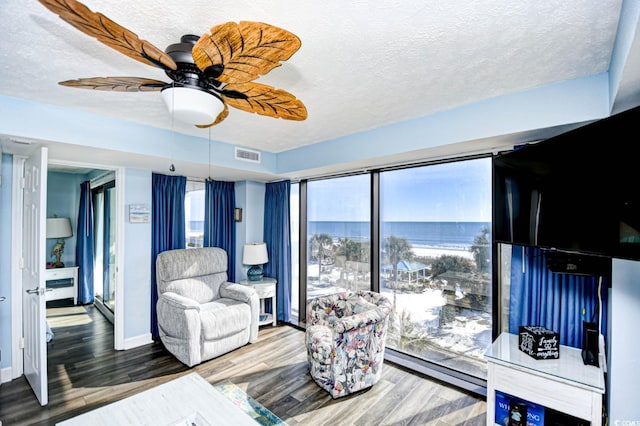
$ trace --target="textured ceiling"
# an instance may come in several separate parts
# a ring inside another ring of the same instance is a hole
[[[256,81],[287,90],[303,101],[308,110],[308,120],[300,122],[279,120],[234,109],[223,123],[211,128],[211,139],[275,153],[372,129],[520,91],[608,71],[623,0],[587,0],[521,1],[469,0],[454,2],[430,1],[284,1],[197,0],[140,2],[120,0],[85,0],[85,4],[93,11],[98,11],[163,50],[167,45],[178,42],[183,34],[203,35],[213,26],[228,21],[250,20],[266,22],[294,32],[302,41],[302,48],[287,61]],[[103,92],[69,88],[56,84],[62,80],[103,76],[134,76],[170,81],[161,70],[140,63],[104,45],[67,24],[35,0],[2,0],[0,15],[4,33],[0,45],[0,94],[91,112],[207,138],[207,130],[172,121],[158,92],[141,93]]]

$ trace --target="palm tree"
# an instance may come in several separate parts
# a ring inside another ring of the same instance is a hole
[[[405,239],[393,236],[389,236],[383,240],[383,251],[388,262],[392,265],[393,271],[394,290],[397,286],[398,268],[398,263],[402,260],[407,260],[411,259],[413,255],[412,250],[412,246]]]
[[[435,278],[435,277],[448,271],[454,271],[467,273],[471,273],[474,268],[473,262],[469,259],[455,255],[441,255],[431,263],[431,277]]]
[[[344,259],[350,261],[363,262],[369,262],[369,243],[367,242],[365,243],[357,242],[347,238],[342,238],[338,240],[336,248],[336,255],[343,256],[346,258]]]
[[[320,281],[322,269],[322,264],[327,254],[332,253],[333,245],[333,240],[331,236],[325,233],[319,234],[313,234],[309,240],[310,250],[311,253],[315,253],[318,260],[319,271],[318,274],[318,281]]]
[[[403,336],[405,332],[405,328],[406,322],[404,310],[401,317],[398,312],[396,296],[397,290],[398,263],[402,260],[411,259],[413,254],[411,249],[411,245],[404,239],[393,236],[389,236],[383,240],[383,252],[387,262],[391,264],[393,269],[393,312],[390,321],[391,335],[396,335],[399,345],[403,347]],[[409,320],[410,323],[410,315]]]
[[[470,249],[475,261],[477,270],[480,272],[486,272],[490,265],[490,252],[489,250],[490,244],[488,236],[489,234],[489,229],[486,225],[481,228],[480,234],[474,238],[474,242]]]

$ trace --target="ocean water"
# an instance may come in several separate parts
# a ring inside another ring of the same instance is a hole
[[[392,235],[406,240],[414,246],[425,247],[454,248],[469,248],[473,243],[475,238],[480,235],[483,227],[491,228],[489,222],[382,222],[381,227],[381,239]],[[366,222],[349,222],[317,221],[308,223],[308,234],[325,233],[335,239],[342,238],[347,238],[357,241],[365,241],[370,239],[370,224]],[[488,235],[489,241],[492,236]]]
[[[405,239],[412,245],[416,247],[430,247],[443,248],[466,249],[472,245],[475,238],[480,235],[483,226],[490,227],[490,222],[383,222],[381,226],[381,239],[391,235]],[[356,241],[365,241],[370,240],[370,224],[366,222],[319,221],[308,222],[308,235],[324,233],[330,235],[333,239],[346,238]],[[204,228],[202,221],[193,221],[190,223],[192,231],[203,232]]]

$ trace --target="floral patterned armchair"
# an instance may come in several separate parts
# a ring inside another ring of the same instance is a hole
[[[307,302],[307,311],[306,346],[311,376],[318,385],[329,392],[334,399],[371,387],[381,378],[386,334],[392,306],[390,300],[378,293],[367,291],[357,292],[345,292],[318,297]]]

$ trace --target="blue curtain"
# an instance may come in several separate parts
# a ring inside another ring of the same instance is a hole
[[[599,277],[554,273],[547,269],[543,250],[538,248],[517,246],[512,247],[510,302],[509,311],[509,333],[517,334],[519,325],[538,325],[559,333],[561,345],[582,348],[582,339],[583,321],[598,323],[598,295]],[[607,288],[610,277],[603,277],[601,284],[602,307],[601,326],[602,334],[606,337],[607,323]]]
[[[85,181],[80,186],[80,201],[77,224],[76,261],[79,267],[78,272],[78,295],[77,300],[79,304],[89,304],[94,302],[94,225],[92,195],[89,181]]]
[[[103,230],[103,245],[102,249],[103,255],[103,288],[102,297],[104,302],[110,301],[109,275],[110,277],[110,241],[111,243],[110,234],[110,205],[111,201],[109,186],[107,186],[104,191],[103,210],[104,229]]]
[[[227,272],[229,281],[235,282],[235,224],[234,220],[235,198],[235,186],[234,182],[226,182],[209,179],[205,184],[205,209],[204,232],[204,240],[203,245],[206,247],[219,247],[225,250],[228,256],[228,265]]]
[[[264,240],[267,246],[270,261],[265,266],[265,275],[277,279],[276,299],[277,309],[277,319],[281,321],[290,322],[291,292],[291,242],[290,219],[290,180],[272,183],[267,183],[265,188],[264,225]],[[267,300],[265,308],[270,309],[270,300]]]
[[[168,250],[185,248],[185,208],[186,176],[170,176],[153,173],[152,178],[152,231],[151,300],[151,334],[156,341],[159,337],[156,306],[158,298],[155,261],[158,254]]]

